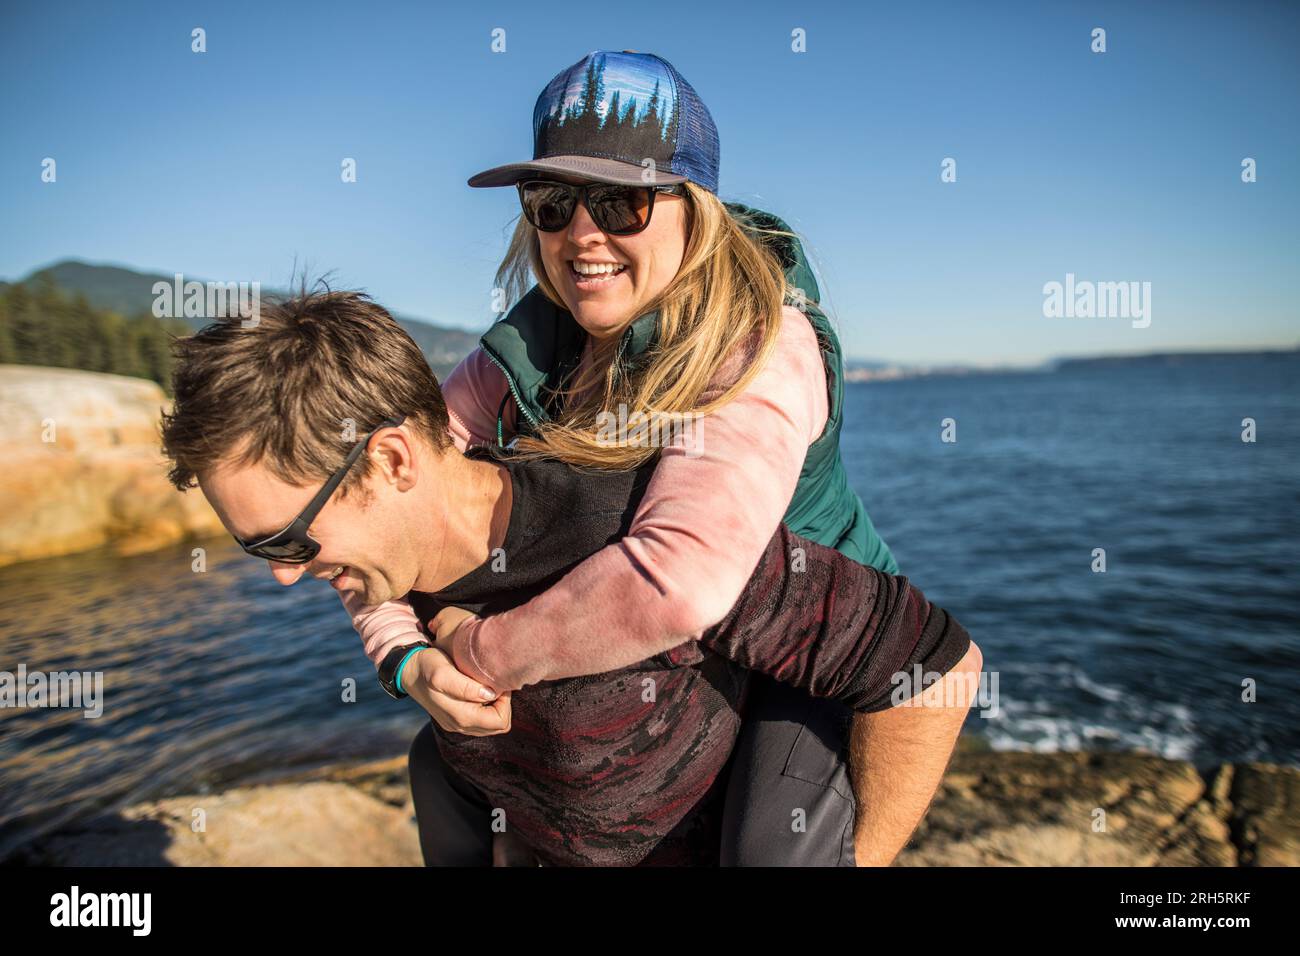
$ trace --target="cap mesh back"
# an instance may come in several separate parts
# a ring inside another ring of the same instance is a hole
[[[717,193],[720,150],[717,129],[709,112],[693,89],[671,65],[663,61],[675,80],[680,111],[680,126],[677,132],[677,143],[673,161],[674,171],[686,175],[694,182],[712,192]]]

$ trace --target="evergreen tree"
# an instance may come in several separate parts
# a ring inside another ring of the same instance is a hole
[[[17,361],[15,349],[10,322],[10,315],[7,295],[0,294],[0,364],[9,364]]]
[[[662,136],[663,128],[659,114],[660,92],[660,82],[657,78],[656,80],[645,118],[645,123],[658,133],[660,140],[662,140]]]
[[[128,318],[90,305],[83,295],[68,296],[47,275],[30,287],[19,283],[0,291],[0,363],[24,364],[83,369],[145,378],[156,382],[169,392],[172,363],[172,342],[191,333],[183,320],[159,319],[147,311]]]
[[[603,58],[590,61],[585,76],[583,90],[579,98],[576,112],[579,125],[577,131],[579,135],[594,135],[599,128],[600,122],[598,107],[603,97]]]
[[[613,95],[607,112],[602,122],[602,131],[609,131],[617,128],[621,120],[620,107],[620,91],[616,90]]]

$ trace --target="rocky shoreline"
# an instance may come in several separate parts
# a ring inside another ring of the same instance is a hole
[[[1203,775],[1192,763],[1136,753],[1024,753],[964,750],[956,755],[927,816],[897,862],[902,865],[1159,866],[1300,866],[1300,769],[1260,763],[1224,764]]]
[[[219,519],[199,492],[180,493],[167,482],[167,466],[160,447],[160,413],[171,405],[157,384],[141,379],[103,373],[32,366],[0,365],[0,450],[4,451],[6,467],[0,473],[0,497],[7,505],[5,521],[0,527],[0,566],[107,547],[120,555],[138,554],[186,539],[225,534]]]
[[[1190,763],[1135,753],[1025,753],[988,750],[964,737],[925,820],[895,866],[1300,866],[1300,769],[1266,764],[1225,764],[1204,776]],[[137,865],[421,866],[404,755],[384,760],[334,765],[216,794],[176,797],[140,804],[43,838],[7,862],[32,865],[116,866]]]

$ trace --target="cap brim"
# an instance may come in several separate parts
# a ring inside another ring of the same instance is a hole
[[[638,185],[669,185],[687,181],[688,177],[656,169],[651,177],[643,177],[646,167],[611,159],[583,156],[558,156],[544,159],[499,166],[479,173],[468,180],[468,185],[475,188],[509,186],[539,173],[550,173],[615,184]]]

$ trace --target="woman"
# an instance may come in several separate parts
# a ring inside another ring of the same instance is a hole
[[[778,524],[891,574],[899,570],[846,479],[838,450],[842,380],[838,341],[817,304],[817,288],[797,240],[778,217],[717,198],[718,144],[713,121],[689,84],[662,57],[632,52],[594,51],[550,81],[534,108],[534,160],[486,170],[469,181],[475,187],[518,186],[523,212],[497,280],[514,306],[443,384],[457,446],[510,443],[514,454],[555,457],[586,467],[626,469],[659,455],[654,475],[628,536],[586,560],[548,591],[519,608],[483,620],[449,608],[439,619],[440,642],[462,672],[501,693],[535,682],[614,670],[678,646],[729,611]],[[845,713],[757,675],[728,788],[722,862],[853,865],[852,799],[842,758]],[[410,639],[416,618],[403,601],[370,608],[348,605],[372,661]],[[636,440],[610,441],[606,424],[620,412],[705,417],[693,434],[678,433],[661,449]],[[501,712],[434,693],[427,708],[444,728],[469,733],[501,732]],[[413,782],[438,759],[425,733],[412,747]],[[795,806],[830,838],[792,839],[790,813]],[[531,273],[538,284],[523,296]]]

